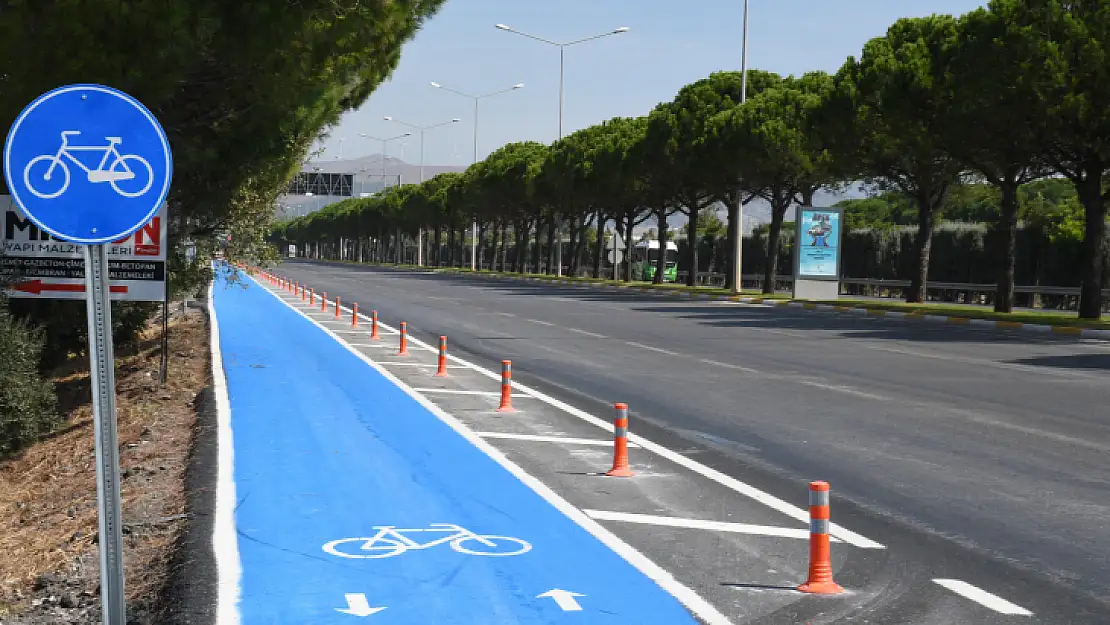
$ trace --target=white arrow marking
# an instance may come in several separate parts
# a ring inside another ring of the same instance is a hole
[[[349,593],[344,595],[348,604],[348,608],[336,608],[337,611],[355,616],[362,617],[370,616],[387,608],[384,607],[370,607],[364,593]]]
[[[574,597],[583,597],[585,595],[556,588],[536,596],[539,598],[552,598],[563,611],[581,611],[582,608]]]

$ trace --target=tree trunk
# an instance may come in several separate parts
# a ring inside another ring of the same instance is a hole
[[[1006,177],[1001,186],[1001,194],[1000,217],[997,225],[1001,244],[1000,265],[996,280],[996,294],[994,308],[995,312],[1008,313],[1012,312],[1014,300],[1016,253],[1016,241],[1019,205],[1018,194],[1018,183],[1016,177]]]
[[[395,231],[394,252],[394,256],[395,264],[400,265],[403,261],[402,236],[401,230],[398,227]]]
[[[499,266],[501,272],[505,272],[506,268],[507,243],[508,225],[507,220],[503,220],[500,225],[500,233]]]
[[[906,303],[924,303],[927,292],[928,271],[931,253],[931,246],[934,227],[935,212],[933,204],[927,196],[922,196],[917,199],[919,225],[915,245],[915,253],[917,260],[917,270],[912,277],[910,287],[907,293]]]
[[[547,224],[547,264],[544,273],[551,275],[555,275],[555,267],[556,259],[555,257],[556,219],[553,215]],[[539,236],[540,228],[537,224],[537,244],[534,256],[537,273],[540,273],[540,263],[541,251],[539,243],[540,238]]]
[[[686,283],[689,287],[697,286],[698,262],[698,240],[697,229],[699,218],[700,209],[696,199],[688,206],[689,213],[688,236],[688,252],[687,257],[689,266]]]
[[[734,285],[734,250],[738,236],[743,236],[740,226],[743,195],[738,190],[729,194],[727,198],[728,213],[727,218],[727,247],[728,251],[722,265],[726,273],[725,288],[730,290],[741,291],[741,285]]]
[[[666,256],[668,236],[667,215],[667,211],[665,207],[660,207],[657,211],[659,249],[659,253],[656,262],[656,270],[652,280],[653,284],[663,284],[666,265]]]
[[[441,267],[442,264],[441,253],[442,246],[441,245],[443,231],[442,224],[436,224],[434,228],[433,240],[431,253],[429,254],[430,260],[435,268]]]
[[[580,216],[575,218],[571,221],[570,236],[570,249],[571,255],[569,273],[569,277],[577,277],[579,272],[580,262],[581,243],[584,233],[584,229],[583,218]]]
[[[594,257],[594,277],[600,279],[602,278],[604,250],[605,244],[605,226],[607,221],[604,214],[598,211],[598,222],[595,243],[596,245]]]
[[[485,222],[480,222],[478,230],[478,239],[476,248],[477,252],[477,257],[475,260],[475,266],[478,271],[482,270],[485,253],[485,241],[486,241],[491,229],[491,225]]]
[[[777,260],[780,244],[780,238],[785,212],[789,207],[790,203],[789,199],[784,199],[775,194],[775,198],[772,204],[772,217],[768,233],[767,250],[767,257],[762,288],[762,294],[774,294],[777,280]]]
[[[1102,312],[1102,300],[1103,246],[1105,237],[1107,212],[1106,198],[1102,193],[1101,166],[1097,168],[1088,168],[1088,179],[1076,185],[1080,201],[1084,208],[1085,216],[1085,224],[1083,248],[1083,265],[1081,269],[1081,289],[1078,315],[1080,319],[1100,319]]]
[[[513,266],[517,273],[524,273],[525,269],[524,263],[526,255],[528,251],[528,229],[532,227],[526,221],[518,221],[516,224],[516,248],[513,252]]]
[[[625,269],[625,275],[624,282],[631,282],[633,279],[632,253],[633,247],[633,232],[635,225],[635,213],[629,213],[626,218],[627,219],[624,238],[625,246],[625,253],[624,257]]]

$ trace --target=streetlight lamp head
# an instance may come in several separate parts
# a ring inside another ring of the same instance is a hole
[[[524,83],[518,83],[511,88],[516,89],[520,89],[524,87]]]
[[[386,121],[392,121],[394,117],[390,116],[384,116],[383,120],[384,119]]]
[[[433,81],[429,83],[432,87],[437,88],[441,88],[441,85],[437,82]]]
[[[461,121],[460,118],[454,118],[450,121],[453,123],[457,123]]]
[[[500,23],[495,25],[496,28],[502,30],[513,30],[508,26]]]
[[[618,28],[613,31],[614,34],[618,34],[622,33],[627,32],[631,29],[627,26],[623,26]]]
[[[403,137],[407,137],[412,135],[412,132],[406,132],[401,136]]]

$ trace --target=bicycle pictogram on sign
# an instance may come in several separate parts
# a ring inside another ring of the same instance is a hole
[[[339,557],[357,559],[380,559],[401,555],[408,551],[428,549],[443,544],[449,544],[454,551],[468,555],[501,557],[521,555],[531,550],[531,544],[518,538],[492,535],[480,535],[454,524],[434,523],[427,528],[402,529],[391,526],[375,526],[376,534],[371,537],[345,538],[329,542],[322,547],[325,552]],[[422,532],[429,532],[443,534],[423,542],[418,542],[407,535]]]
[[[121,154],[117,148],[123,141],[121,137],[105,137],[108,146],[75,146],[69,144],[69,137],[81,135],[81,131],[73,130],[61,131],[61,145],[56,154],[43,154],[32,159],[24,169],[24,183],[31,193],[43,199],[52,199],[61,195],[70,187],[71,173],[64,157],[86,172],[88,183],[108,182],[119,195],[129,198],[139,197],[150,189],[154,180],[153,168],[148,161],[135,154]],[[103,152],[104,155],[96,169],[92,169],[74,156],[73,152]],[[136,180],[145,180],[137,190],[125,190],[118,182]],[[53,181],[59,170],[61,174],[61,183],[55,191],[43,191],[44,187]],[[129,161],[144,173],[140,178],[129,165]]]

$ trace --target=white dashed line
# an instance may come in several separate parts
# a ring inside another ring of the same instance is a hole
[[[524,319],[527,321],[541,325],[552,327],[554,327],[556,324],[549,322],[539,320],[531,319]]]
[[[604,335],[595,333],[575,328],[566,328],[566,330],[595,338],[608,338]]]
[[[635,342],[627,341],[625,343],[630,346],[639,348],[660,353],[662,353],[674,356],[681,356],[676,352]]]
[[[614,441],[608,440],[588,439],[571,437],[551,436],[525,434],[494,432],[476,432],[477,435],[484,438],[516,440],[536,442],[546,442],[553,443],[611,447]],[[628,443],[629,448],[638,447],[633,443]]]
[[[793,538],[808,540],[811,532],[806,528],[786,528],[730,522],[724,522],[619,512],[601,511],[587,509],[583,511],[592,518],[599,520],[616,521],[632,523],[690,529],[697,529],[733,533]],[[834,537],[830,537],[830,542],[841,542]]]
[[[934,582],[951,591],[975,602],[996,612],[1003,614],[1025,616],[1032,616],[1032,612],[1028,610],[961,580],[951,579],[933,579]]]

